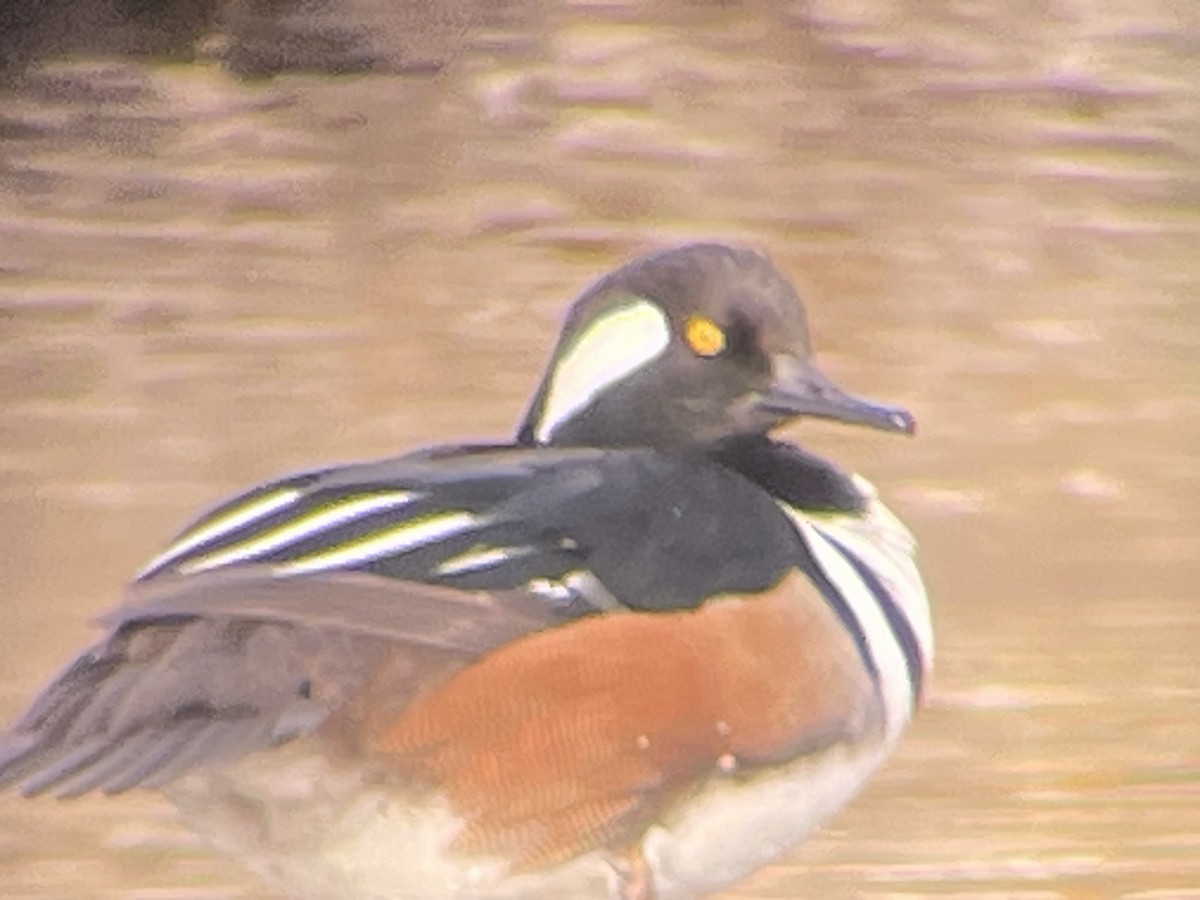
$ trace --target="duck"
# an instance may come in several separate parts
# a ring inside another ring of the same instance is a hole
[[[165,793],[190,828],[288,896],[316,900],[563,898],[682,900],[721,891],[792,851],[852,798],[893,749],[922,700],[934,661],[930,603],[917,566],[915,540],[866,479],[774,433],[782,425],[813,417],[911,435],[916,419],[905,409],[851,395],[815,366],[804,305],[786,275],[755,249],[699,242],[636,258],[592,283],[570,307],[545,372],[511,441],[426,448],[388,459],[319,468],[267,481],[221,503],[192,521],[132,579],[119,606],[100,620],[104,635],[70,662],[0,736],[0,789],[64,798],[145,788]]]

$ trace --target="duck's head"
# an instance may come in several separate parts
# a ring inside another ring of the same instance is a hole
[[[714,244],[694,244],[639,258],[602,278],[586,290],[571,307],[549,365],[521,425],[517,440],[524,444],[605,447],[647,446],[671,450],[708,446],[735,436],[761,434],[796,417],[813,416],[911,434],[916,423],[906,410],[851,396],[820,372],[813,364],[804,306],[791,285],[767,258],[753,251]]]

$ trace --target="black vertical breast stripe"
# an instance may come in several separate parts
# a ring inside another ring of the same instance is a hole
[[[878,603],[903,654],[913,693],[914,706],[922,695],[924,676],[924,664],[921,647],[909,619],[877,575],[864,561],[838,540],[827,534],[822,533],[826,540],[843,556],[865,583]]]
[[[805,572],[831,607],[853,639],[864,667],[875,684],[879,686],[880,676],[878,666],[871,652],[865,629],[843,594],[831,580],[816,560],[801,529],[797,525],[796,530],[800,540],[799,544],[802,549],[803,557],[799,562],[798,567]],[[839,551],[844,552],[839,546]]]

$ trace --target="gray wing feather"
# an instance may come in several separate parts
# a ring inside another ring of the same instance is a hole
[[[417,688],[427,659],[462,665],[501,644],[560,621],[533,595],[467,592],[350,573],[288,579],[246,568],[183,578],[164,578],[132,587],[125,604],[104,618],[108,636],[75,659],[39,696],[0,739],[0,789],[15,785],[22,793],[73,796],[97,789],[113,794],[138,786],[160,786],[196,767],[223,761],[317,731],[364,691],[377,671],[402,672],[409,684],[389,682],[391,707],[400,708]]]

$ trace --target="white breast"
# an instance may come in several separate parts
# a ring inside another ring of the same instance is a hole
[[[842,744],[762,773],[751,779],[714,779],[647,833],[642,849],[656,876],[656,900],[683,900],[704,895],[736,883],[767,864],[787,854],[845,804],[859,790],[886,755],[888,747],[881,737],[852,745]]]

